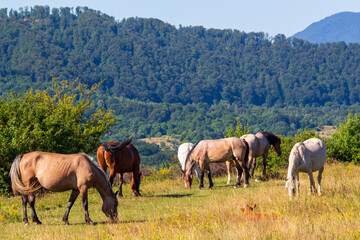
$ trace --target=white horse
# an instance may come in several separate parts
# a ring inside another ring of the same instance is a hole
[[[190,143],[184,143],[179,146],[178,151],[178,158],[180,162],[181,166],[182,173],[184,176],[185,172],[185,167],[186,159],[188,155],[188,154],[194,146],[194,144],[189,142]],[[195,171],[197,176],[199,176],[198,173],[198,165],[196,162],[195,167]]]
[[[316,191],[315,182],[313,176],[313,172],[318,171],[318,183],[319,187],[317,192],[320,197],[321,195],[321,187],[320,185],[324,168],[324,164],[326,159],[326,148],[325,144],[322,140],[315,138],[311,138],[302,143],[296,143],[292,149],[289,158],[289,163],[288,174],[286,184],[286,188],[290,197],[296,194],[295,186],[297,186],[299,196],[300,195],[299,186],[300,186],[299,177],[299,172],[304,172],[308,173],[310,182],[310,194],[312,191],[312,187],[313,187],[316,195]]]

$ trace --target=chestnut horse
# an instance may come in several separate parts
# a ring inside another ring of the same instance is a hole
[[[131,187],[133,196],[140,196],[140,190],[139,192],[140,182],[140,175],[141,177],[140,168],[140,157],[138,152],[136,148],[131,144],[132,138],[130,138],[121,143],[113,142],[105,143],[100,146],[97,151],[97,159],[99,164],[102,169],[106,172],[108,166],[110,170],[109,179],[112,186],[116,173],[119,173],[120,177],[119,197],[122,197],[123,174],[126,172],[131,172],[132,176]]]
[[[256,158],[261,157],[263,158],[263,173],[262,173],[265,178],[266,174],[266,170],[267,160],[269,152],[270,146],[274,150],[278,157],[281,155],[281,148],[280,146],[281,142],[281,138],[269,132],[265,131],[263,132],[259,132],[256,134],[247,134],[240,137],[243,139],[249,144],[249,148],[248,165],[250,176],[252,177],[254,176],[254,172],[256,165]],[[228,185],[230,182],[230,165],[231,161],[226,162],[228,177]]]
[[[210,163],[219,163],[229,161],[233,159],[236,164],[238,172],[238,180],[236,186],[240,186],[240,181],[241,175],[244,170],[245,174],[245,182],[244,187],[246,188],[249,183],[249,174],[247,166],[248,149],[249,149],[247,142],[245,140],[235,137],[228,138],[213,140],[203,140],[197,143],[191,150],[187,156],[185,167],[185,174],[184,179],[186,183],[186,187],[191,188],[191,185],[193,177],[191,173],[193,166],[197,163],[199,167],[199,176],[200,184],[199,188],[203,187],[204,170],[208,171],[209,184],[210,184],[209,188],[213,188],[213,183],[211,178],[211,174],[209,166]]]
[[[85,219],[86,223],[93,225],[93,221],[90,219],[88,211],[88,188],[95,187],[100,194],[103,201],[102,209],[105,214],[109,218],[111,222],[117,222],[117,208],[118,202],[105,173],[96,164],[92,162],[91,158],[85,154],[81,153],[77,154],[60,154],[45,152],[31,152],[26,154],[17,156],[13,162],[9,174],[11,179],[13,192],[22,194],[23,214],[23,220],[26,226],[29,224],[27,214],[27,203],[29,203],[33,221],[40,225],[41,223],[37,216],[35,209],[35,200],[37,192],[43,188],[55,192],[60,192],[72,190],[70,198],[68,202],[66,211],[63,217],[63,221],[68,225],[68,217],[70,210],[79,194],[82,198],[82,202],[85,213]]]

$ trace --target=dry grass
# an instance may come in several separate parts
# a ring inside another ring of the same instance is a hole
[[[79,199],[75,204],[70,214],[70,226],[64,226],[61,220],[64,212],[69,193],[51,194],[41,197],[37,202],[38,214],[44,225],[38,226],[32,224],[28,227],[24,227],[21,217],[21,202],[20,197],[2,198],[0,204],[0,222],[4,227],[0,234],[0,239],[240,239],[360,239],[360,167],[355,165],[333,164],[327,164],[323,177],[323,197],[308,196],[308,177],[304,174],[300,174],[301,180],[301,195],[290,201],[286,194],[284,180],[273,180],[257,183],[251,180],[251,186],[246,189],[240,188],[236,189],[226,184],[226,177],[214,179],[215,187],[211,190],[184,189],[184,185],[181,179],[155,182],[147,181],[141,186],[143,197],[135,198],[130,196],[130,189],[127,184],[124,189],[125,197],[119,201],[119,224],[106,224],[107,219],[101,211],[101,199],[95,190],[91,190],[89,208],[91,218],[98,224],[94,226],[84,225],[84,214]],[[246,203],[257,204],[256,211],[273,212],[277,217],[273,219],[265,219],[258,221],[245,219],[241,209]]]

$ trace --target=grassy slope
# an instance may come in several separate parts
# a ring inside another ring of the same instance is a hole
[[[37,209],[39,217],[44,225],[38,226],[32,224],[28,227],[24,227],[21,217],[21,197],[4,198],[0,199],[0,222],[3,227],[0,233],[0,239],[177,239],[290,239],[360,239],[360,165],[327,164],[323,177],[323,197],[307,196],[308,180],[306,174],[300,174],[301,180],[301,196],[291,201],[287,198],[284,187],[285,181],[273,179],[269,181],[256,183],[251,179],[251,186],[247,189],[240,188],[236,189],[226,184],[226,178],[214,178],[215,187],[211,190],[185,189],[181,179],[176,180],[152,181],[144,179],[141,186],[143,197],[135,198],[130,196],[129,183],[124,188],[124,198],[119,201],[119,224],[106,224],[107,219],[101,211],[101,198],[93,188],[90,192],[89,210],[91,219],[98,224],[92,226],[84,225],[84,214],[78,198],[69,216],[70,226],[64,226],[61,220],[70,192],[64,193],[51,194],[40,197],[37,201]],[[273,212],[278,215],[275,219],[256,221],[245,219],[240,209],[245,203],[258,204],[256,210]]]

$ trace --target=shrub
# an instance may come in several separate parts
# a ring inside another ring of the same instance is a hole
[[[337,160],[347,162],[360,163],[360,121],[358,113],[354,114],[348,113],[347,119],[345,123],[340,123],[334,134],[332,134],[332,138],[327,141],[328,156]]]

